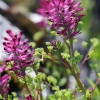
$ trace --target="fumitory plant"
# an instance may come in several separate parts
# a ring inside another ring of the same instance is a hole
[[[80,78],[80,74],[82,69],[85,62],[92,57],[92,54],[95,47],[99,44],[99,40],[95,38],[94,38],[90,40],[91,44],[91,46],[84,58],[78,51],[74,51],[73,46],[76,38],[75,36],[83,33],[81,31],[78,27],[78,26],[81,22],[82,24],[81,19],[84,15],[85,16],[84,12],[84,8],[83,8],[81,3],[79,2],[76,3],[75,0],[41,0],[41,8],[38,9],[38,11],[43,17],[44,15],[44,20],[48,21],[48,25],[52,28],[49,31],[57,36],[59,36],[65,41],[63,42],[56,40],[48,41],[44,44],[46,44],[48,51],[43,48],[36,48],[34,44],[35,43],[28,43],[28,40],[26,39],[23,41],[21,41],[22,31],[17,35],[15,34],[10,30],[6,31],[9,36],[10,37],[5,37],[3,43],[5,52],[8,54],[8,59],[7,57],[4,61],[4,66],[3,64],[0,68],[0,94],[2,99],[7,100],[13,100],[12,96],[8,94],[9,88],[9,82],[11,78],[11,75],[16,75],[18,79],[23,85],[25,91],[22,94],[22,99],[20,100],[46,100],[46,99],[43,95],[43,90],[47,88],[45,87],[48,86],[53,90],[52,94],[48,95],[47,100],[93,100],[93,95],[100,81],[100,73],[97,73],[97,82],[93,85],[92,86],[87,88],[81,80]],[[76,81],[75,86],[75,90],[73,91],[68,87],[64,89],[60,88],[56,78],[51,75],[48,75],[44,72],[40,72],[41,64],[42,63],[47,62],[48,64],[48,61],[53,61],[57,62],[58,65],[58,62],[60,66],[56,66],[58,67],[65,66],[61,68],[65,68],[67,74],[68,71],[68,73],[65,77],[68,75],[73,75]],[[95,70],[97,68],[97,64],[91,64],[91,68]],[[82,44],[86,47],[89,44],[83,40]],[[34,71],[35,73],[34,77],[33,75],[32,77],[29,73]],[[7,74],[3,75],[1,74],[5,71],[9,72]],[[19,100],[15,95],[13,92],[12,95],[14,95],[15,100]],[[76,93],[81,93],[81,96],[77,96]]]

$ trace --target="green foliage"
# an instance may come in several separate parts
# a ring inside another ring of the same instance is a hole
[[[98,77],[99,79],[100,77],[100,73],[97,73]]]
[[[99,51],[100,51],[99,39],[95,38],[91,38],[93,39],[90,39],[92,47],[90,51],[89,52],[89,57],[91,57],[91,59],[95,60],[99,60],[100,59],[100,55]]]
[[[45,81],[46,75],[45,73],[38,72],[37,77],[36,75],[37,80],[38,78],[41,83],[44,79]]]
[[[0,93],[0,99],[2,99],[2,95]]]
[[[53,46],[47,46],[47,48],[49,51],[50,52],[53,50]]]
[[[97,63],[94,63],[90,64],[90,67],[95,70],[96,70],[98,66],[97,67]]]
[[[55,91],[59,90],[59,86],[55,86],[51,88],[53,89],[51,90],[57,90]]]
[[[12,92],[12,94],[15,98],[17,95],[17,93],[16,92]]]
[[[83,41],[82,44],[85,48],[88,44],[86,41]]]
[[[35,48],[36,44],[35,42],[30,42],[29,45],[33,47],[31,48]]]
[[[90,49],[88,53],[89,57],[92,57],[94,52],[93,48],[91,51]]]
[[[82,90],[79,86],[77,82],[76,83],[76,91],[78,92],[82,92]]]
[[[34,57],[35,56],[39,56],[45,53],[43,48],[39,48],[35,49]]]
[[[86,92],[86,97],[89,98],[91,97],[93,91],[88,89]]]
[[[63,86],[65,83],[66,85],[67,79],[68,78],[64,77],[63,78],[59,80],[61,81],[58,83],[59,86]]]
[[[73,64],[78,64],[81,60],[83,57],[83,55],[82,55],[77,51],[74,52],[74,57],[72,59]]]
[[[74,43],[78,41],[75,37],[73,40]]]
[[[23,79],[20,77],[18,77],[19,82],[23,84],[25,83]]]
[[[89,40],[91,41],[93,47],[95,47],[99,44],[99,40],[97,38],[93,38]]]
[[[56,77],[55,79],[53,76],[48,76],[47,79],[50,84],[56,85],[57,83]]]
[[[44,44],[49,45],[50,45],[50,42],[47,42]]]
[[[44,35],[45,34],[44,30],[43,30],[36,32],[33,36],[33,40],[36,41],[40,40]]]
[[[38,62],[35,66],[35,70],[38,70],[40,67],[40,62]]]
[[[66,89],[62,90],[58,90],[54,93],[56,94],[53,94],[49,95],[48,100],[73,100],[74,97],[71,91],[69,90],[64,90]]]
[[[67,53],[61,53],[62,58],[64,58],[68,60],[70,57],[71,56]]]
[[[92,88],[93,86],[94,88],[95,84],[90,78],[87,78],[87,79],[90,84]],[[95,94],[99,95],[100,93],[98,88],[95,89]],[[95,96],[94,95],[94,97],[95,97]]]
[[[58,35],[56,31],[51,31],[50,33],[55,36],[59,36]]]

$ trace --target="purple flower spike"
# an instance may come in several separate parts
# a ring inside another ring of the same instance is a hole
[[[34,52],[32,51],[31,50],[31,46],[28,45],[28,41],[27,39],[22,42],[23,41],[19,41],[21,40],[22,32],[21,30],[20,33],[17,35],[14,34],[11,30],[7,30],[8,35],[9,33],[10,38],[6,38],[5,36],[4,40],[5,38],[5,42],[3,42],[4,48],[5,51],[9,53],[9,57],[4,61],[7,63],[8,63],[12,61],[13,63],[12,68],[9,70],[13,70],[18,76],[23,76],[25,75],[25,71],[26,67],[27,67],[33,64],[34,63],[34,59],[33,56]]]
[[[42,0],[40,1],[41,7],[42,8],[38,9],[38,12],[48,19],[51,23],[52,21],[52,28],[57,31],[57,33],[63,36],[64,37],[70,37],[70,38],[76,35],[77,35],[75,31],[75,30],[78,25],[78,23],[80,20],[84,15],[84,13],[80,11],[83,11],[84,9],[81,4],[80,2],[75,3],[77,4],[73,3],[76,1],[74,0]],[[74,35],[70,35],[72,34],[74,33]],[[80,12],[82,13],[79,13]]]

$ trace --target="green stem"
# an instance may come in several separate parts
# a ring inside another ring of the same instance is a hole
[[[6,93],[5,98],[7,100],[8,100],[8,95]]]
[[[74,54],[73,51],[73,38],[71,38],[70,40],[69,38],[70,44],[70,49],[71,61],[71,65],[73,68],[72,64],[73,66],[72,62],[73,64],[72,59]]]
[[[24,77],[24,81],[25,81],[24,85],[28,93],[32,96],[32,95],[27,85],[27,82],[25,76]],[[32,99],[34,100],[33,96]]]
[[[40,93],[40,100],[43,100],[42,93],[41,87],[41,83],[39,83],[39,87]]]
[[[93,86],[93,91],[91,96],[89,100],[92,100],[94,92],[97,87],[97,86],[100,82],[100,78],[98,78],[97,83],[96,81],[94,88]]]
[[[82,84],[82,83],[79,78],[74,69],[75,68],[72,68],[68,62],[66,61],[68,60],[62,60],[64,61],[63,64],[67,67],[65,68],[69,68],[69,69],[76,80],[79,86],[82,90],[82,91],[85,95],[86,91],[83,85]]]
[[[79,86],[82,90],[85,95],[86,91],[79,78],[73,69],[70,70],[77,82]]]

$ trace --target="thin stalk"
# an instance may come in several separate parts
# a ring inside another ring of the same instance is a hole
[[[8,95],[6,93],[5,98],[7,100],[8,100]]]
[[[89,51],[90,51],[94,48],[91,46],[84,58],[80,67],[80,73],[82,69],[85,62],[89,59],[88,55]]]
[[[39,88],[40,92],[40,100],[43,100],[42,92],[41,87],[41,82],[39,85],[40,90]]]
[[[73,66],[72,68],[66,59],[64,59],[60,60],[53,56],[49,53],[48,54],[49,56],[58,61],[61,61],[65,66],[67,68],[70,70],[77,82],[79,86],[82,90],[82,91],[85,95],[86,91],[84,87],[79,79],[78,75],[76,74],[73,68]]]
[[[82,83],[77,75],[73,69],[70,70],[77,82],[79,86],[82,90],[85,95],[86,91],[83,85],[82,84]]]
[[[70,45],[66,42],[66,38],[64,38],[64,41],[69,50],[70,53]]]
[[[99,77],[93,89],[92,95],[90,100],[92,100],[94,92],[97,86],[100,82],[100,78]]]
[[[73,68],[73,66],[72,62],[73,64],[72,59],[74,54],[73,51],[73,38],[71,38],[70,40],[69,38],[70,44],[70,49],[71,61],[71,65]]]
[[[68,64],[67,60],[63,60],[63,64],[67,67],[65,68],[69,68],[69,69],[76,80],[79,86],[82,90],[82,91],[85,95],[86,91],[83,85],[75,71],[73,67],[71,67],[69,63]]]

